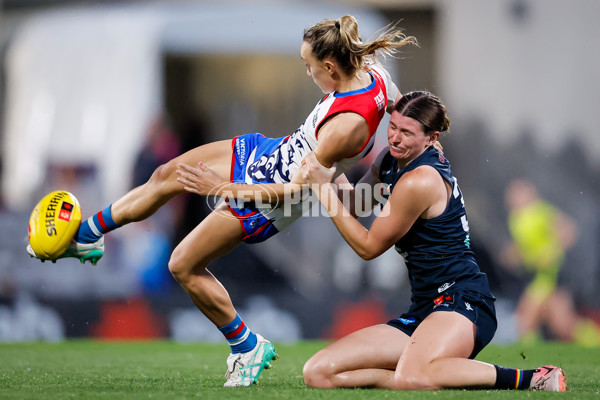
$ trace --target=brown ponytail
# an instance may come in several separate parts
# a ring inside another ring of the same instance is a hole
[[[421,124],[426,135],[430,135],[433,131],[446,132],[450,130],[450,120],[446,114],[446,108],[438,97],[427,91],[415,91],[404,94],[394,107],[394,111],[398,111],[401,115],[409,117],[417,121]]]

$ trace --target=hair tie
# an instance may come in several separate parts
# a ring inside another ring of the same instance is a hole
[[[340,29],[340,25],[339,21],[336,21],[335,23],[335,27],[338,29]]]

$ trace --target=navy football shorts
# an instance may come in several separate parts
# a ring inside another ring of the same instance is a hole
[[[387,324],[401,330],[409,336],[411,336],[420,323],[430,314],[437,311],[453,311],[462,314],[475,324],[477,333],[476,334],[474,350],[469,358],[473,358],[492,340],[497,328],[497,322],[494,304],[494,300],[477,292],[469,291],[458,291],[456,292],[445,292],[439,296],[426,301],[422,301],[412,304],[408,312],[393,320],[388,321]]]

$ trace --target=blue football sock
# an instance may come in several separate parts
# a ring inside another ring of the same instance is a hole
[[[112,204],[111,205],[82,222],[74,237],[75,240],[80,243],[94,243],[103,235],[119,227],[112,218],[111,210]]]
[[[231,323],[219,328],[229,343],[230,344],[232,353],[241,353],[250,351],[257,345],[257,337],[245,324],[238,313],[235,318]]]

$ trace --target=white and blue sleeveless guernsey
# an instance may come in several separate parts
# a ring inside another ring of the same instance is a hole
[[[258,133],[245,134],[234,138],[232,142],[233,153],[230,178],[232,182],[249,184],[266,183],[288,183],[299,169],[301,162],[308,153],[315,150],[317,146],[319,130],[328,120],[341,113],[351,112],[362,116],[368,124],[369,136],[355,155],[337,162],[337,173],[341,174],[348,170],[369,153],[375,141],[375,133],[389,103],[394,102],[398,94],[397,88],[393,83],[388,72],[380,64],[373,64],[365,68],[371,79],[368,85],[363,88],[347,92],[337,92],[329,93],[320,100],[301,126],[288,137],[270,138]],[[260,242],[284,229],[300,217],[303,212],[303,205],[299,202],[289,207],[253,204],[241,207],[229,205],[230,211],[239,219],[245,234],[243,240],[248,243]]]

